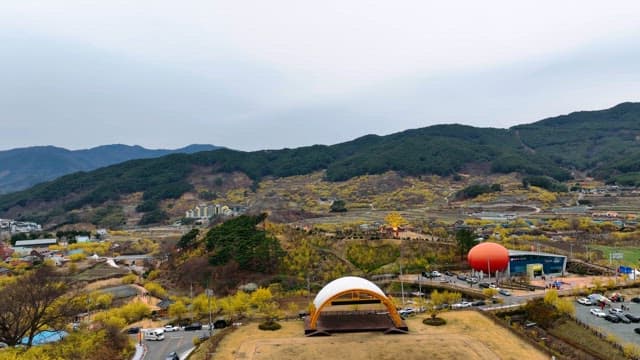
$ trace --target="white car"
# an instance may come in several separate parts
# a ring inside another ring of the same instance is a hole
[[[606,313],[605,312],[601,310],[596,308],[592,308],[591,310],[590,308],[590,313],[598,317],[605,317],[606,315]]]
[[[623,314],[623,310],[620,308],[610,308],[609,311],[612,314]]]
[[[398,311],[398,314],[402,316],[407,316],[415,314],[415,309],[411,308],[405,308]]]
[[[471,302],[463,301],[462,302],[454,304],[450,307],[453,309],[458,309],[471,307],[473,305]]]
[[[170,324],[166,325],[165,325],[163,329],[166,331],[164,332],[170,332],[179,331],[180,329],[180,327],[179,326],[175,326]]]
[[[583,305],[587,305],[588,306],[593,305],[593,304],[590,299],[583,297],[577,299],[577,302]]]

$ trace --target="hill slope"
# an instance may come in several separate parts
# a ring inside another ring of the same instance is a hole
[[[575,113],[509,129],[477,128],[459,125],[440,125],[406,131],[386,136],[369,135],[347,142],[330,146],[319,145],[290,149],[244,152],[225,149],[188,155],[176,154],[154,159],[134,160],[85,173],[78,173],[16,193],[0,196],[0,213],[24,213],[37,208],[40,214],[81,208],[87,205],[97,205],[136,192],[144,192],[138,211],[147,213],[149,223],[164,219],[157,204],[164,199],[175,199],[193,188],[187,177],[196,169],[205,169],[209,173],[242,172],[255,181],[267,177],[284,177],[324,170],[326,178],[331,181],[339,181],[366,174],[379,174],[392,170],[405,175],[435,174],[445,176],[461,171],[468,165],[480,164],[496,173],[518,172],[533,175],[546,175],[559,180],[569,180],[571,170],[588,171],[603,178],[614,180],[640,170],[640,158],[632,154],[640,154],[640,144],[635,138],[640,135],[640,104],[626,103],[607,110]]]
[[[88,171],[129,160],[136,159],[154,158],[173,153],[191,153],[214,150],[219,147],[211,145],[190,145],[181,149],[171,150],[158,149],[152,150],[137,146],[118,145],[101,146],[89,149],[74,151],[52,146],[31,147],[0,151],[0,194],[21,190],[41,182],[54,179],[64,175],[79,171]]]

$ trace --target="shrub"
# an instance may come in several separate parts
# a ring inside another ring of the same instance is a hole
[[[123,284],[131,284],[135,283],[138,277],[134,274],[129,274],[125,276],[124,276],[121,280]]]
[[[259,324],[259,326],[258,326],[260,330],[269,331],[275,331],[280,329],[282,327],[281,326],[278,322],[271,320],[267,321]]]
[[[442,318],[437,317],[435,318],[426,318],[423,320],[423,324],[433,326],[441,326],[446,324],[446,320]]]
[[[146,279],[150,281],[154,280],[159,277],[160,273],[159,270],[151,270],[147,275]]]
[[[77,262],[83,260],[87,258],[87,255],[83,253],[76,253],[78,254],[73,254],[69,256],[69,259],[73,262]]]
[[[160,284],[153,282],[149,282],[144,285],[144,287],[149,293],[155,297],[160,298],[165,298],[167,294],[167,292]]]

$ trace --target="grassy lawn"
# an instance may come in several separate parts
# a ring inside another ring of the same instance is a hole
[[[283,328],[276,332],[259,331],[256,323],[245,324],[222,340],[215,355],[215,359],[230,360],[234,359],[257,360],[272,359],[289,360],[326,358],[419,360],[424,359],[511,359],[515,360],[530,359],[547,359],[547,356],[519,338],[501,327],[494,325],[492,321],[473,311],[462,311],[442,314],[449,324],[439,327],[433,327],[422,324],[423,315],[406,320],[411,333],[405,335],[385,335],[381,333],[351,333],[335,334],[329,337],[316,337],[308,338],[303,335],[303,324],[299,321],[282,322]],[[196,353],[190,359],[199,360],[207,358],[204,353]]]
[[[603,339],[599,338],[590,331],[572,321],[566,321],[550,330],[550,333],[559,338],[567,340],[579,344],[595,353],[599,354],[603,359],[618,360],[626,359],[622,352],[614,347]]]
[[[610,253],[623,253],[623,260],[612,260],[612,264],[617,265],[633,266],[637,266],[640,259],[640,247],[614,247],[598,245],[599,246],[590,246],[590,248],[596,249],[602,251],[604,258],[608,260]]]

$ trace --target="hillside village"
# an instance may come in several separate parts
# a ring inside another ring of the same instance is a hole
[[[397,202],[379,202],[373,207],[356,205],[344,195],[305,209],[307,215],[288,222],[275,222],[268,217],[254,217],[253,200],[242,206],[196,204],[171,225],[104,229],[89,225],[68,225],[56,231],[29,230],[43,227],[35,223],[4,220],[1,273],[9,284],[38,269],[50,266],[70,281],[69,286],[84,288],[101,306],[81,306],[60,331],[71,333],[93,328],[100,319],[115,316],[118,327],[126,332],[146,331],[127,336],[145,338],[148,329],[176,327],[179,334],[194,335],[198,347],[174,344],[163,334],[163,342],[179,353],[193,352],[193,358],[206,358],[207,349],[226,351],[224,337],[235,337],[224,329],[251,327],[270,321],[283,325],[286,334],[305,334],[304,324],[286,321],[313,311],[308,302],[333,280],[352,275],[369,280],[391,298],[410,333],[427,326],[416,322],[424,312],[448,320],[475,314],[474,309],[497,322],[522,316],[523,328],[508,336],[530,336],[531,331],[545,331],[548,343],[532,346],[547,354],[570,351],[574,354],[595,351],[557,333],[558,323],[529,327],[524,324],[541,322],[533,315],[508,312],[530,303],[530,295],[540,299],[549,297],[550,285],[565,303],[558,303],[558,317],[584,325],[597,319],[573,300],[595,293],[622,294],[632,316],[636,305],[628,300],[637,295],[636,264],[638,235],[634,188],[604,186],[595,180],[567,184],[567,192],[554,192],[538,187],[524,187],[518,176],[495,179],[502,182],[499,190],[468,198],[460,197],[442,201],[434,199],[428,207],[415,207],[411,199],[396,212]],[[524,268],[511,262],[511,270],[496,274],[474,270],[466,255],[475,245],[494,242],[507,248],[514,261],[539,261],[540,267]],[[610,340],[596,346],[634,355],[634,333],[620,324],[604,330],[598,326],[593,335],[570,332],[571,336],[597,336],[605,331]],[[447,187],[463,195],[482,178],[469,177],[462,183],[441,178],[412,191],[437,194]],[[436,310],[441,291],[457,295],[447,308]],[[276,262],[252,261],[245,249],[263,247],[266,255],[250,255]],[[145,340],[145,350],[159,357],[167,348]],[[344,212],[331,212],[332,204],[341,198],[347,199]],[[560,267],[548,267],[546,258],[561,259]],[[278,192],[281,185],[272,181],[273,191],[260,185],[262,191]],[[139,306],[138,315],[124,315]],[[396,199],[406,198],[395,189]],[[52,343],[41,349],[58,346]],[[134,347],[127,347],[132,356]]]

